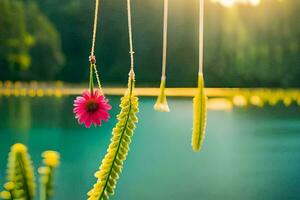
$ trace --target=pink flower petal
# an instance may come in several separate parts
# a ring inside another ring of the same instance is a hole
[[[96,126],[101,126],[102,122],[103,119],[103,121],[107,121],[110,117],[108,110],[112,109],[111,105],[109,105],[108,101],[102,93],[97,90],[94,90],[94,94],[92,96],[88,90],[87,90],[82,93],[82,96],[78,96],[74,101],[74,106],[73,111],[75,115],[75,117],[78,121],[79,124],[83,124],[88,128],[93,124]]]
[[[86,127],[86,128],[90,128],[92,123],[92,119],[90,115],[89,115],[87,119],[87,121],[86,119],[84,123]]]

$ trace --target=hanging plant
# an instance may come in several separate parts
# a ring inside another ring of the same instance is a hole
[[[207,110],[206,103],[207,97],[205,93],[204,87],[203,68],[203,58],[204,31],[204,0],[200,0],[199,7],[200,7],[199,20],[199,61],[198,82],[198,86],[196,94],[193,100],[193,110],[194,114],[193,118],[193,126],[192,143],[192,147],[194,151],[200,151],[202,146],[203,141],[205,136],[206,121],[207,115]]]
[[[101,84],[98,72],[96,65],[96,58],[94,54],[97,28],[97,24],[99,4],[99,0],[96,0],[95,8],[94,23],[93,30],[92,43],[91,54],[89,58],[90,64],[89,90],[83,91],[82,95],[77,97],[74,101],[74,107],[73,112],[75,113],[75,117],[78,121],[79,124],[84,124],[87,129],[93,124],[96,126],[101,126],[103,121],[107,121],[110,117],[108,112],[111,108],[110,104],[109,104],[107,99],[106,99],[102,90]],[[98,86],[98,90],[94,88],[94,82],[93,78],[95,74]]]
[[[204,87],[204,82],[203,75],[199,73],[198,78],[198,84],[197,93],[194,98],[193,101],[193,106],[194,114],[193,125],[192,146],[194,151],[200,151],[202,146],[203,141],[205,136],[206,120],[207,115],[206,100],[207,98],[205,94]]]
[[[168,26],[167,28],[168,22],[168,0],[164,0],[164,13],[163,32],[163,42],[162,69],[162,73],[160,87],[160,92],[156,102],[154,106],[154,109],[157,111],[165,112],[169,112],[170,110],[168,105],[166,96],[165,92],[166,78],[166,67],[167,49],[167,36]]]
[[[118,121],[115,127],[112,132],[111,142],[108,148],[107,153],[102,161],[98,171],[94,174],[98,181],[94,185],[92,189],[88,193],[88,200],[106,200],[113,195],[121,172],[123,168],[124,161],[126,160],[129,150],[129,146],[136,127],[135,125],[138,121],[136,115],[138,111],[138,99],[134,93],[135,76],[134,69],[134,55],[132,40],[131,10],[130,4],[130,0],[127,0],[128,24],[130,49],[131,67],[129,74],[128,83],[128,88],[126,93],[121,99],[121,105],[120,103],[121,111],[117,117]]]
[[[103,160],[98,172],[95,173],[95,177],[98,179],[92,190],[88,193],[89,197],[88,200],[96,200],[109,199],[109,196],[114,194],[114,191],[121,172],[123,167],[124,162],[128,154],[129,146],[131,142],[131,138],[134,134],[135,124],[138,120],[136,114],[138,111],[138,98],[134,94],[134,75],[132,70],[129,76],[128,84],[128,88],[126,94],[122,97],[120,106],[121,110],[120,114],[117,116],[118,122],[113,130],[112,134],[111,143],[108,148],[107,153]]]

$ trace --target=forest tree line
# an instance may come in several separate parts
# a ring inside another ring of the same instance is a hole
[[[205,16],[205,62],[204,69],[206,84],[211,87],[300,87],[300,28],[299,24],[300,12],[300,0],[265,0],[257,7],[242,5],[227,8],[207,0]],[[77,0],[44,0],[0,0],[0,80],[35,80],[42,81],[61,80],[69,82],[87,82],[89,65],[88,58],[90,50],[94,7],[94,1]],[[196,85],[198,62],[198,1],[194,0],[185,1],[179,0],[171,0],[169,7],[169,21],[167,75],[168,86],[184,87]],[[128,39],[126,1],[115,0],[101,1],[99,22],[96,48],[97,64],[100,71],[100,75],[104,85],[125,85],[129,68]],[[163,0],[132,0],[133,28],[137,80],[139,85],[158,86],[160,78],[161,68]]]

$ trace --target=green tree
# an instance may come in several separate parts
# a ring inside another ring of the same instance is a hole
[[[12,0],[0,0],[0,11],[1,15],[0,20],[0,79],[24,80],[35,79],[39,80],[46,79],[54,79],[62,66],[64,61],[61,49],[60,38],[54,27],[40,11],[35,2],[30,1]]]
[[[41,13],[38,7],[35,3],[31,2],[26,5],[26,22],[28,31],[34,36],[35,43],[30,50],[30,55],[35,59],[32,59],[32,64],[30,69],[26,75],[27,75],[29,79],[46,80],[53,80],[56,76],[62,69],[64,62],[64,57],[62,53],[60,37],[59,33],[55,29],[53,24]]]
[[[0,3],[0,11],[1,15],[0,20],[0,62],[1,66],[0,69],[0,73],[1,79],[13,79],[17,77],[17,71],[27,70],[31,64],[31,57],[29,53],[30,48],[33,46],[34,42],[33,36],[27,31],[25,17],[24,4],[20,1],[1,0]]]

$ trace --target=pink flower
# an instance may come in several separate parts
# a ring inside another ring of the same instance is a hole
[[[83,96],[78,96],[74,101],[74,107],[73,112],[76,114],[75,117],[78,121],[79,124],[85,124],[86,128],[90,128],[90,127],[93,122],[95,126],[97,125],[101,126],[102,120],[107,121],[110,117],[109,113],[107,111],[111,109],[111,105],[108,104],[108,100],[103,95],[98,92],[98,90],[94,90],[94,93],[91,95],[89,91],[84,91],[82,95]]]

